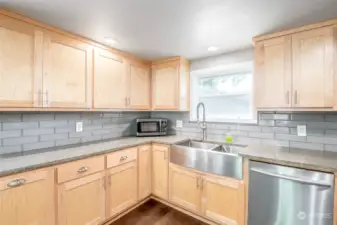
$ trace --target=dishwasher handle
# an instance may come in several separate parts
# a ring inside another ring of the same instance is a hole
[[[258,173],[273,177],[275,177],[288,180],[297,182],[306,184],[320,186],[327,187],[331,187],[333,186],[329,183],[316,181],[310,180],[306,180],[301,178],[290,176],[283,175],[279,174],[277,174],[270,172],[254,168],[251,168],[250,170]]]

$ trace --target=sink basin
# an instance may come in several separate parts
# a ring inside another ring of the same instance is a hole
[[[214,148],[211,149],[211,151],[213,151],[225,153],[237,154],[238,152],[238,148],[244,148],[248,146],[241,146],[231,145],[227,145],[223,144],[225,145],[219,145]]]
[[[219,147],[219,145],[211,143],[210,143],[199,141],[187,140],[189,141],[185,141],[177,144],[178,145],[188,147],[201,149],[208,150],[213,149],[217,147]]]

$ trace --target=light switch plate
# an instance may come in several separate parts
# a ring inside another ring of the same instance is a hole
[[[82,121],[80,122],[76,122],[76,129],[75,127],[76,132],[82,132],[83,130],[83,122]]]
[[[300,136],[307,136],[306,127],[306,125],[298,125],[297,128],[297,135]]]
[[[183,126],[183,121],[181,120],[176,120],[176,127],[178,128],[182,128]]]

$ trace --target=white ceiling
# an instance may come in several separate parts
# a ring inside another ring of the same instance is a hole
[[[179,55],[194,59],[250,47],[252,43],[251,38],[254,36],[282,29],[294,27],[337,17],[337,0],[0,0],[0,6],[49,24],[89,38],[104,43],[104,37],[112,37],[120,43],[114,47],[147,59],[153,59]],[[208,46],[217,46],[221,49],[217,52],[207,52]]]

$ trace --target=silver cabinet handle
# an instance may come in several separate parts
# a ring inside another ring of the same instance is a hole
[[[83,167],[79,168],[77,172],[80,173],[84,173],[88,171],[90,169],[87,167]]]
[[[15,180],[14,180],[8,183],[7,186],[11,188],[13,187],[17,187],[22,185],[25,184],[26,180],[24,179],[17,179]]]
[[[298,92],[296,89],[294,92],[294,104],[298,104]]]
[[[327,187],[331,187],[331,184],[323,182],[316,181],[310,180],[306,180],[301,178],[289,176],[278,174],[277,174],[270,172],[262,170],[257,169],[255,168],[251,168],[250,170],[261,174],[273,177],[284,179],[301,183],[312,185],[323,186]]]
[[[164,151],[164,160],[168,159],[167,158],[167,151]]]
[[[128,98],[125,98],[125,105],[128,106]]]
[[[200,178],[201,177],[197,178],[196,183],[196,187],[199,188],[199,182]]]
[[[126,156],[123,156],[120,158],[120,162],[125,160],[129,157]]]
[[[286,104],[289,105],[290,101],[289,100],[290,95],[290,91],[287,91],[285,96],[286,100]]]
[[[46,105],[49,106],[49,94],[47,89],[46,94]]]

